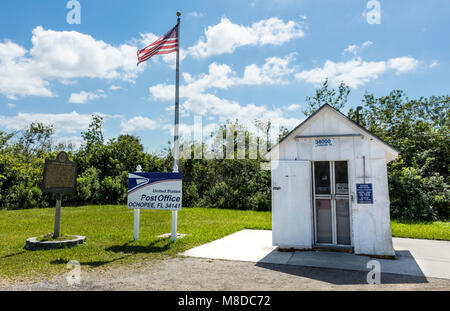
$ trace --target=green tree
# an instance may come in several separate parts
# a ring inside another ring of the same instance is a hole
[[[363,108],[360,124],[396,148],[401,152],[399,158],[388,165],[388,173],[390,185],[391,209],[393,217],[428,220],[439,218],[444,219],[448,218],[449,212],[449,167],[450,141],[449,131],[450,121],[450,96],[433,96],[426,98],[410,99],[400,90],[394,90],[388,95],[377,98],[373,95],[366,93],[362,102]],[[350,109],[348,114],[351,119],[356,120],[356,113],[355,109]]]
[[[307,107],[303,110],[304,116],[309,116],[319,109],[322,105],[327,104],[339,111],[343,109],[347,103],[347,99],[350,92],[350,89],[344,82],[340,83],[337,90],[333,89],[330,89],[328,79],[328,77],[323,83],[320,88],[316,89],[314,97],[306,97],[306,103]]]
[[[0,133],[0,140],[2,144],[0,148],[0,208],[15,209],[22,209],[48,206],[48,201],[52,198],[47,194],[43,194],[40,187],[42,181],[44,160],[47,156],[51,155],[52,150],[51,139],[53,132],[53,127],[44,125],[40,123],[31,123],[25,130],[10,134]]]

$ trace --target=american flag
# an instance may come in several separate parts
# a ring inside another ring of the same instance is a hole
[[[179,24],[178,24],[163,36],[148,46],[142,49],[137,52],[138,60],[137,65],[148,60],[153,56],[159,54],[167,54],[178,51],[178,36]]]

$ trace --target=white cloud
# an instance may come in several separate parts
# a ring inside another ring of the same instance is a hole
[[[41,96],[50,97],[55,95],[48,89],[49,83],[43,79],[33,62],[27,57],[27,50],[20,46],[10,41],[0,43],[0,93],[5,95],[9,99],[15,100],[23,96]]]
[[[420,62],[417,60],[411,57],[397,57],[399,58],[395,58],[389,59],[387,63],[388,67],[395,70],[397,74],[400,74],[408,72],[413,70],[418,66]]]
[[[111,85],[109,89],[113,91],[124,89],[120,86],[114,85]]]
[[[300,105],[298,104],[292,104],[285,109],[289,111],[294,111],[299,109],[300,107]]]
[[[146,117],[138,116],[128,120],[123,120],[120,125],[122,129],[122,131],[128,133],[136,131],[147,130],[153,130],[159,128],[160,126],[158,122],[154,120],[148,118]]]
[[[344,53],[349,53],[354,54],[356,55],[358,48],[358,46],[356,45],[349,45],[345,50],[344,48]]]
[[[0,126],[1,126],[9,130],[21,130],[27,127],[31,122],[39,122],[48,125],[54,125],[55,132],[75,133],[81,130],[88,128],[91,118],[91,114],[80,114],[74,111],[71,113],[56,114],[38,113],[24,113],[20,112],[15,116],[8,116],[0,115]]]
[[[137,47],[126,44],[115,46],[108,44],[103,41],[95,39],[91,36],[74,31],[60,31],[46,30],[39,25],[32,32],[32,47],[29,51],[17,44],[10,41],[0,42],[0,93],[11,99],[16,99],[26,96],[36,96],[51,97],[56,95],[50,90],[49,80],[58,79],[63,85],[72,85],[77,82],[72,79],[79,78],[116,79],[134,81],[140,71],[144,70],[144,66],[136,67],[136,55]]]
[[[192,124],[182,123],[179,124],[179,134],[181,142],[187,141],[191,141],[198,139],[194,136],[200,136],[203,138],[209,137],[211,133],[214,133],[218,129],[219,125],[215,123],[204,124],[203,122],[197,123]],[[169,131],[172,136],[174,135],[174,125],[165,124],[164,129]]]
[[[156,85],[149,88],[150,93],[155,100],[166,101],[174,100],[175,96],[175,85],[159,84]],[[184,92],[180,92],[180,94],[184,94]]]
[[[77,80],[63,79],[59,81],[62,84],[68,86],[70,86],[78,84],[78,81]]]
[[[305,37],[302,28],[302,24],[292,21],[285,22],[278,18],[274,17],[254,23],[250,27],[241,25],[233,24],[228,18],[223,17],[218,25],[210,26],[205,30],[205,38],[200,40],[193,46],[188,49],[189,54],[198,57],[206,57],[228,53],[233,53],[236,48],[248,45],[281,45],[293,39]]]
[[[8,103],[7,106],[11,109],[15,108],[16,106],[16,104],[10,103]]]
[[[26,96],[53,97],[57,95],[50,89],[50,80],[58,80],[64,85],[72,85],[77,83],[78,78],[118,79],[133,82],[139,72],[144,70],[146,64],[136,67],[136,52],[139,45],[144,46],[156,40],[158,36],[151,33],[141,34],[141,39],[134,39],[130,43],[114,46],[89,35],[74,31],[61,31],[47,30],[38,25],[32,32],[32,46],[30,50],[10,41],[0,42],[0,93],[13,100]],[[290,40],[304,36],[301,23],[290,21],[286,22],[277,18],[271,18],[254,23],[250,27],[233,24],[226,18],[222,18],[220,23],[205,30],[206,41],[200,40],[197,45],[188,51],[181,49],[180,54],[181,61],[190,53],[201,57],[224,53],[230,53],[240,46],[247,45],[280,45]],[[258,72],[255,66],[249,67],[246,81],[254,83],[254,79],[261,80],[267,79],[267,75],[271,74],[277,79],[275,59],[271,69],[268,64]],[[172,53],[151,59],[155,62],[162,61],[174,68],[176,54]]]
[[[362,45],[362,47],[367,47],[373,45],[373,42],[369,40],[367,41],[365,41]]]
[[[20,46],[8,40],[3,43],[0,43],[0,60],[5,61],[10,61],[23,57],[27,52],[27,50]]]
[[[20,112],[15,116],[10,116],[0,115],[0,126],[8,130],[22,130],[28,127],[30,123],[36,122],[54,126],[55,133],[57,138],[62,137],[63,133],[71,135],[79,133],[79,132],[87,129],[92,120],[92,114],[81,114],[75,111],[69,113],[54,114],[50,113],[26,113]],[[103,117],[104,121],[115,119],[123,119],[123,115],[113,115],[96,112],[92,113]]]
[[[311,70],[307,70],[300,72],[295,75],[296,79],[314,84],[318,84],[323,82],[327,77],[333,84],[337,84],[343,81],[348,85],[353,88],[357,87],[377,78],[378,76],[386,71],[386,63],[382,61],[380,62],[366,62],[358,58],[357,58],[347,62],[340,62],[336,63],[332,61],[327,60],[322,68],[319,67]]]
[[[209,89],[227,89],[230,87],[240,85],[264,85],[287,84],[286,78],[296,70],[290,67],[290,63],[293,59],[295,54],[291,54],[283,58],[277,57],[269,57],[261,67],[254,64],[245,67],[243,77],[238,77],[231,67],[225,64],[218,64],[214,62],[209,65],[209,72],[206,74],[201,74],[197,76],[193,76],[186,72],[182,73],[185,84],[180,86],[180,96],[186,98],[195,99],[204,96],[203,101],[210,101],[214,99],[203,93]],[[158,84],[148,88],[154,100],[169,101],[174,101],[175,86],[166,84]]]
[[[80,148],[83,142],[83,138],[80,136],[65,136],[61,137],[57,137],[54,141],[55,144],[63,144],[67,145],[71,144],[75,149]]]
[[[272,110],[265,106],[260,106],[253,104],[249,104],[241,105],[238,101],[220,98],[216,95],[208,91],[212,89],[226,89],[233,86],[242,85],[260,85],[281,84],[285,83],[284,78],[293,72],[293,69],[288,66],[292,58],[292,54],[284,58],[272,57],[267,59],[264,65],[260,67],[252,65],[246,67],[243,77],[238,77],[234,71],[227,65],[214,63],[210,64],[208,73],[199,75],[194,77],[188,73],[183,73],[183,79],[185,84],[180,86],[180,97],[182,101],[180,112],[186,116],[193,114],[203,116],[207,116],[209,121],[216,120],[222,124],[228,120],[234,121],[236,119],[250,127],[255,119],[266,121],[270,120],[276,129],[282,125],[287,126],[296,126],[301,120],[294,118],[287,118],[283,116],[283,111],[279,109]],[[148,88],[151,94],[153,99],[163,101],[174,101],[174,85],[159,84]]]
[[[433,68],[439,66],[440,65],[438,60],[433,60],[431,64],[430,63],[429,68]]]
[[[106,97],[103,90],[99,89],[94,92],[90,92],[82,91],[79,93],[72,93],[69,99],[69,103],[80,104],[85,104],[89,101],[97,99]]]
[[[189,93],[196,92],[200,92],[205,90],[209,88],[215,88],[226,89],[232,85],[236,84],[237,80],[233,71],[228,65],[224,64],[217,64],[215,62],[209,65],[209,74],[202,74],[195,78],[190,75],[191,74],[185,73],[183,74],[183,78],[186,83],[185,90]]]
[[[294,57],[295,53],[293,53],[283,58],[277,57],[271,57],[267,58],[265,64],[261,67],[256,66],[258,65],[253,64],[246,67],[244,72],[244,76],[240,83],[243,84],[257,85],[266,84],[285,84],[288,82],[284,79],[297,69],[289,66]]]
[[[194,11],[189,13],[188,12],[187,16],[192,17],[202,17],[205,15],[202,13],[200,13],[196,11]]]
[[[60,31],[46,30],[39,26],[33,30],[32,42],[33,46],[30,51],[34,65],[39,69],[44,77],[67,79],[76,78],[91,78],[131,80],[136,78],[137,74],[140,69],[136,66],[136,47],[125,44],[116,47],[99,40],[94,39],[92,36],[73,31]]]
[[[367,62],[358,57],[346,62],[335,62],[327,60],[323,66],[309,70],[305,70],[296,74],[295,75],[296,79],[317,85],[321,83],[327,78],[335,85],[344,82],[352,88],[356,88],[368,82],[376,79],[388,70],[393,70],[398,74],[405,73],[416,68],[419,63],[416,59],[409,57],[392,58],[385,61],[380,61],[376,62],[372,61]]]
[[[365,48],[370,46],[373,45],[373,42],[369,40],[368,40],[359,45],[349,45],[345,50],[344,48],[343,54],[347,54],[345,53],[356,55],[362,50]]]

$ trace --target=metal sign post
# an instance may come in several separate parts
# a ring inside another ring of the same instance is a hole
[[[134,224],[133,237],[136,242],[139,238],[140,217],[140,210],[139,208],[135,208],[134,211]],[[142,172],[142,168],[139,164],[136,169],[136,172]]]
[[[59,193],[55,195],[57,196],[56,200],[56,205],[55,218],[54,229],[53,238],[58,238],[60,235],[60,225],[61,207],[62,193]]]

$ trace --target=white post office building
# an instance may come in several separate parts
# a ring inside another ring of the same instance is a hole
[[[390,223],[390,207],[387,172],[387,163],[397,158],[398,151],[329,105],[325,104],[280,141],[268,154],[271,161],[272,185],[272,234],[273,244],[281,249],[312,249],[321,248],[353,251],[357,254],[391,257],[395,255],[392,243]]]

